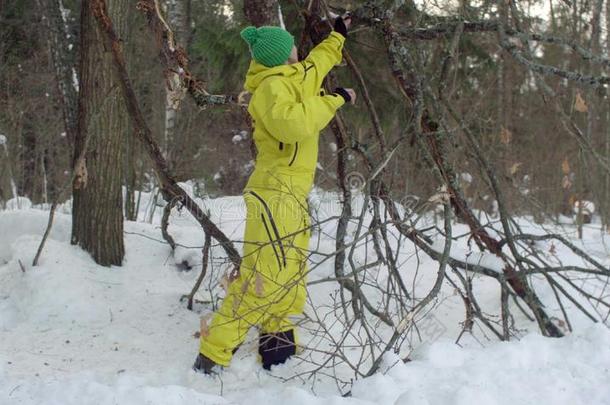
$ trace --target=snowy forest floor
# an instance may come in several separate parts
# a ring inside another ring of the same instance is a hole
[[[190,312],[179,298],[191,290],[201,265],[201,248],[188,249],[202,244],[202,232],[186,212],[172,214],[170,231],[182,246],[172,258],[169,247],[161,241],[158,211],[152,222],[125,222],[126,259],[123,267],[98,267],[84,250],[69,244],[71,221],[68,208],[58,214],[38,268],[30,265],[47,223],[48,211],[30,208],[0,211],[0,404],[301,404],[305,405],[340,404],[436,405],[455,404],[610,404],[610,331],[602,324],[595,325],[574,315],[574,332],[561,339],[542,338],[533,323],[519,322],[520,338],[503,344],[479,331],[455,344],[464,317],[463,306],[450,287],[445,286],[427,334],[407,345],[411,362],[402,363],[397,354],[387,354],[378,374],[354,382],[350,398],[339,395],[346,387],[337,385],[331,373],[319,373],[314,377],[306,375],[308,364],[297,357],[267,373],[257,363],[255,330],[236,354],[230,367],[212,378],[194,373],[190,368],[197,352],[199,317],[212,309],[203,303]],[[241,239],[244,211],[239,209],[240,198],[217,199],[210,207],[212,217],[231,238]],[[437,266],[432,260],[415,256],[405,248],[404,271],[418,259],[420,279],[416,284],[423,292],[435,276]],[[609,251],[598,229],[587,228],[582,246],[605,265],[610,265]],[[480,302],[492,313],[499,311],[497,285],[480,280],[477,285]],[[337,288],[336,283],[318,283],[310,287],[310,306],[323,305]],[[214,265],[197,298],[209,301],[221,271]],[[311,242],[324,251],[333,251],[332,222]],[[308,280],[322,279],[333,274],[331,261],[316,267]],[[190,271],[179,270],[175,264],[184,260],[199,264]],[[574,237],[576,231],[568,226],[553,230]],[[214,250],[213,255],[222,256],[221,250]],[[548,310],[559,315],[558,308]]]

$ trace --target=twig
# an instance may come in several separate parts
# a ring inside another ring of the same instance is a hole
[[[197,280],[190,293],[187,297],[188,299],[187,308],[192,311],[193,305],[193,301],[194,297],[200,286],[207,272],[208,265],[211,240],[210,236],[207,233],[205,236],[205,240],[203,249],[202,268],[201,272]]]

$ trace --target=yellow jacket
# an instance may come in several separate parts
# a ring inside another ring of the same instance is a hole
[[[312,187],[317,164],[319,132],[328,124],[345,101],[341,96],[325,95],[321,88],[323,79],[334,66],[341,62],[342,56],[342,49],[345,39],[340,33],[332,32],[327,38],[313,49],[304,61],[289,65],[282,65],[271,68],[266,67],[252,60],[246,76],[245,89],[253,94],[248,110],[253,120],[254,130],[253,135],[257,150],[255,169],[248,182],[245,190],[254,189],[276,190],[288,192],[300,198],[306,197]]]

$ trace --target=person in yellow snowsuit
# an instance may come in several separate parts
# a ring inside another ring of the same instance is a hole
[[[326,95],[321,88],[325,75],[342,60],[342,50],[350,20],[340,17],[335,20],[335,28],[325,40],[316,46],[304,60],[298,61],[292,35],[278,27],[248,27],[241,32],[242,38],[248,43],[253,58],[246,76],[245,89],[253,95],[248,108],[254,127],[253,136],[257,150],[255,168],[244,190],[247,212],[242,261],[238,277],[229,284],[227,295],[209,323],[202,328],[199,353],[194,366],[195,371],[210,373],[215,365],[228,366],[236,348],[242,343],[250,327],[256,327],[260,330],[259,351],[264,369],[284,362],[296,351],[296,331],[288,316],[302,314],[306,299],[305,277],[307,272],[307,254],[310,235],[307,196],[311,189],[317,164],[319,133],[332,119],[339,108],[346,103],[356,101],[353,89],[337,88],[333,94]]]

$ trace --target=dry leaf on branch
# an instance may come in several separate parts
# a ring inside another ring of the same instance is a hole
[[[209,322],[211,319],[212,315],[213,314],[209,313],[201,317],[200,322],[200,336],[207,337],[209,334]]]
[[[248,290],[249,286],[249,282],[250,281],[246,280],[242,283],[241,288],[241,292],[242,294],[246,294]]]
[[[574,108],[577,111],[583,113],[588,111],[588,107],[580,92],[577,92],[575,97]]]
[[[187,88],[183,85],[182,74],[183,72],[180,68],[180,72],[176,72],[172,71],[166,73],[166,86],[167,90],[166,97],[166,105],[174,110],[178,110],[180,103],[184,98],[187,92]]]
[[[444,204],[450,200],[451,194],[447,191],[447,187],[448,186],[444,185],[439,188],[439,192],[431,196],[428,200],[429,203],[434,204]]]
[[[257,296],[263,296],[264,292],[264,281],[262,275],[258,272],[256,273],[255,284],[255,292]]]
[[[503,126],[500,133],[500,142],[506,145],[510,144],[510,143],[512,139],[512,134],[510,130]]]
[[[509,171],[511,175],[515,175],[517,171],[518,171],[522,164],[521,162],[517,162],[510,166],[510,168]]]
[[[227,292],[231,281],[229,278],[230,277],[226,274],[224,274],[219,283],[225,292]]]
[[[567,176],[570,172],[570,165],[567,157],[565,157],[563,161],[561,166],[563,174]]]
[[[238,104],[244,106],[248,106],[249,103],[252,97],[252,94],[246,91],[242,91],[238,96]]]
[[[577,200],[576,196],[572,194],[572,195],[569,196],[568,201],[569,206],[573,207]]]

